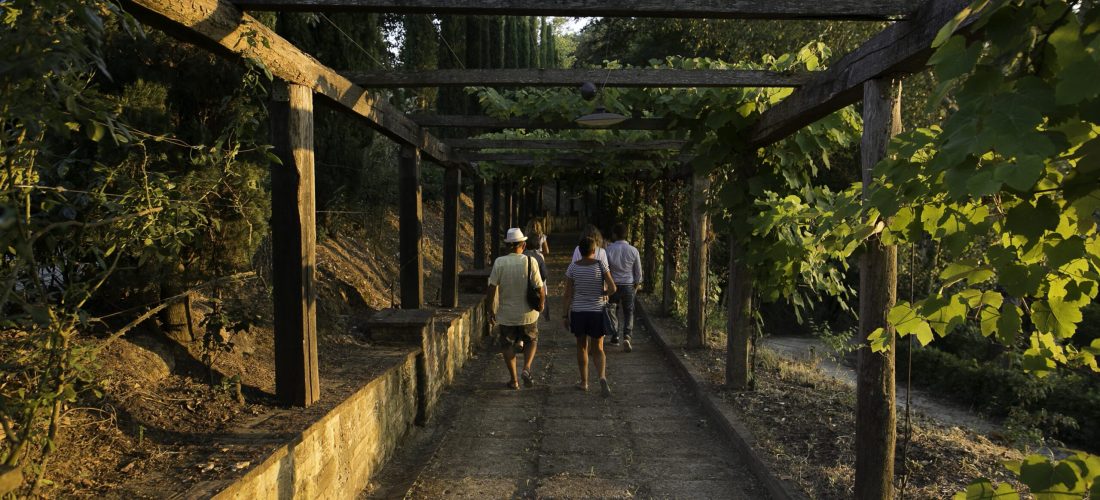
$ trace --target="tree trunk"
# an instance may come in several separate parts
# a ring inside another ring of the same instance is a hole
[[[896,434],[895,381],[895,331],[885,318],[895,303],[897,283],[897,254],[895,246],[886,246],[876,234],[868,240],[860,265],[860,315],[858,332],[861,340],[857,378],[855,498],[864,500],[893,498],[894,458]],[[894,86],[892,80],[884,79],[865,82],[863,103],[864,131],[861,147],[861,158],[865,203],[874,165],[884,157],[889,138],[900,132],[900,81]],[[866,338],[878,328],[883,328],[889,339],[887,351],[873,353]]]
[[[664,229],[663,240],[664,251],[662,285],[662,308],[665,313],[671,313],[675,305],[675,293],[673,285],[677,272],[677,262],[679,247],[679,229],[680,213],[677,201],[678,197],[675,180],[667,179],[664,184],[664,195],[663,218]]]
[[[192,326],[189,321],[188,305],[185,301],[177,299],[165,307],[159,315],[159,319],[161,330],[166,336],[180,344],[185,344],[195,340],[192,333]],[[161,300],[176,296],[186,290],[177,275],[169,279],[171,281],[161,284]]]
[[[646,198],[646,210],[644,218],[643,243],[642,268],[644,285],[642,291],[647,294],[652,292],[655,276],[655,272],[657,256],[656,244],[657,230],[656,218],[653,212],[653,207],[656,201],[655,197],[656,189],[652,186],[647,189]]]

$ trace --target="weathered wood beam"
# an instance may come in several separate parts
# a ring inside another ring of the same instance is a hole
[[[473,219],[474,244],[473,255],[473,269],[484,269],[486,261],[485,232],[485,221],[486,217],[485,210],[486,182],[483,177],[474,177]]]
[[[373,128],[402,145],[420,148],[428,159],[443,164],[450,161],[448,147],[429,134],[422,133],[421,127],[409,119],[400,111],[374,94],[356,85],[336,71],[326,66],[226,0],[123,0],[124,7],[140,20],[182,39],[227,57],[252,59],[262,64],[276,77],[287,82],[308,87],[316,94],[341,109],[361,117]]]
[[[535,129],[556,130],[579,129],[593,129],[592,127],[582,126],[571,120],[542,121],[537,119],[525,118],[498,119],[480,115],[442,115],[419,114],[410,116],[414,122],[423,127],[442,127],[496,129]],[[670,130],[677,122],[671,119],[657,118],[629,118],[619,124],[601,129],[626,130]]]
[[[423,222],[422,203],[422,190],[420,182],[420,150],[411,146],[403,146],[400,151],[398,181],[399,193],[399,273],[401,288],[401,309],[418,309],[424,306],[424,269],[421,243]]]
[[[782,101],[762,114],[751,133],[750,142],[754,147],[762,147],[782,139],[802,128],[846,106],[859,101],[862,96],[864,82],[877,78],[901,75],[921,70],[932,52],[931,44],[939,30],[970,3],[966,0],[927,0],[909,19],[893,24],[832,65],[826,71],[815,73],[813,78]]]
[[[632,142],[614,141],[603,142],[592,140],[522,139],[451,139],[446,142],[454,150],[520,149],[535,150],[588,150],[611,151],[636,151],[677,150],[682,148],[688,142],[684,140],[656,140]]]
[[[273,279],[275,374],[276,396],[281,403],[292,406],[309,406],[320,398],[317,346],[315,273],[316,269],[316,242],[313,131],[313,93],[308,86],[290,84],[285,90],[277,87],[269,110],[274,151],[282,163],[271,165],[271,182],[272,212],[271,219]]]
[[[708,281],[710,233],[710,217],[705,205],[711,188],[711,179],[708,175],[695,173],[691,178],[691,189],[689,201],[691,208],[687,296],[687,321],[686,348],[701,348],[705,346],[707,338],[705,325],[707,304],[706,295]]]
[[[463,15],[526,15],[582,17],[645,17],[775,19],[835,19],[876,20],[900,18],[911,12],[914,7],[912,0],[773,0],[769,1],[749,0],[521,0],[234,0],[243,8],[254,10],[339,11],[454,14]]]
[[[654,88],[667,87],[798,87],[808,80],[812,74],[786,74],[772,71],[729,69],[719,70],[640,69],[445,69],[401,72],[389,70],[377,71],[341,71],[353,82],[364,87],[375,88],[465,87],[470,86],[515,87],[567,87],[578,86],[585,82],[594,82],[606,87]]]
[[[518,152],[469,152],[460,156],[466,161],[492,161],[501,162],[516,161],[520,162],[529,161],[535,163],[551,161],[564,162],[571,162],[588,164],[593,163],[606,163],[605,157],[595,156],[588,154],[577,153],[567,154],[556,154],[551,157],[540,158],[530,153]],[[620,153],[616,153],[614,157],[616,160],[633,161],[650,161],[682,159],[687,156],[680,152],[676,158],[650,151],[627,151]]]
[[[459,198],[461,194],[461,171],[456,167],[447,167],[444,175],[443,198],[443,242],[441,300],[441,306],[449,308],[458,307],[458,262]]]

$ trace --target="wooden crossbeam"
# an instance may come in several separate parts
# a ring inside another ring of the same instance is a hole
[[[491,139],[451,139],[446,142],[454,150],[462,149],[468,150],[505,149],[549,150],[590,150],[613,151],[646,151],[680,149],[688,142],[684,140],[657,140],[634,142],[613,141],[603,142],[591,140],[516,139],[501,140]]]
[[[545,161],[556,160],[589,163],[595,163],[606,162],[605,157],[594,156],[590,153],[557,154],[550,157],[538,157],[530,153],[516,152],[469,152],[462,154],[456,153],[456,157],[468,162],[481,161],[524,161],[528,160]],[[668,155],[663,155],[650,151],[628,151],[614,154],[615,160],[642,161],[650,161],[670,159]]]
[[[787,74],[771,71],[728,69],[720,70],[631,69],[439,69],[423,71],[342,71],[350,80],[361,86],[373,88],[460,87],[471,86],[540,87],[565,87],[578,86],[585,82],[593,82],[608,87],[652,88],[657,87],[798,87],[809,79],[810,74]]]
[[[550,121],[544,121],[528,118],[520,118],[500,119],[479,115],[443,115],[418,114],[410,116],[413,121],[422,127],[448,127],[461,128],[550,130],[589,129],[593,128],[580,125],[573,121],[558,120]],[[673,120],[661,118],[629,118],[619,124],[603,128],[617,130],[670,130],[675,123]]]
[[[699,18],[787,19],[844,19],[867,20],[897,19],[908,15],[915,7],[913,0],[722,0],[528,0],[234,0],[237,5],[251,10],[339,11],[458,14],[463,15],[526,15],[582,17],[644,17]]]
[[[261,63],[276,77],[290,83],[306,86],[329,102],[362,118],[372,127],[400,144],[420,148],[426,157],[440,164],[450,162],[448,146],[432,136],[394,107],[323,64],[226,0],[123,0],[124,7],[136,17],[185,41],[192,42],[223,56],[251,58]]]
[[[939,30],[969,4],[968,0],[928,0],[907,20],[893,24],[841,59],[827,70],[815,74],[811,80],[775,106],[763,113],[751,132],[750,141],[754,147],[761,147],[779,140],[843,107],[859,101],[862,97],[863,83],[873,79],[921,71],[932,52],[931,44]]]

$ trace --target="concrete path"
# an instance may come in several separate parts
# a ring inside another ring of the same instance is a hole
[[[730,446],[713,430],[639,323],[632,353],[608,345],[608,376],[613,393],[609,399],[601,396],[595,374],[590,392],[581,392],[573,386],[579,380],[573,336],[561,325],[561,281],[568,256],[559,253],[550,259],[552,282],[550,309],[551,322],[540,321],[540,341],[534,369],[535,387],[515,391],[503,387],[507,376],[501,357],[487,346],[466,367],[458,382],[444,395],[441,412],[428,427],[417,429],[361,498],[763,498],[767,496]]]

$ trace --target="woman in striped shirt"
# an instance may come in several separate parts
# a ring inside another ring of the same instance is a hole
[[[598,372],[603,396],[610,396],[610,388],[606,378],[606,358],[603,347],[604,327],[604,309],[607,303],[607,297],[615,292],[615,285],[607,265],[595,259],[596,243],[592,238],[586,237],[581,239],[578,247],[583,258],[570,264],[566,272],[566,278],[563,310],[567,311],[567,315],[563,318],[565,326],[577,337],[577,357],[581,380],[577,387],[582,390],[588,390],[588,358],[591,351],[595,366]]]

